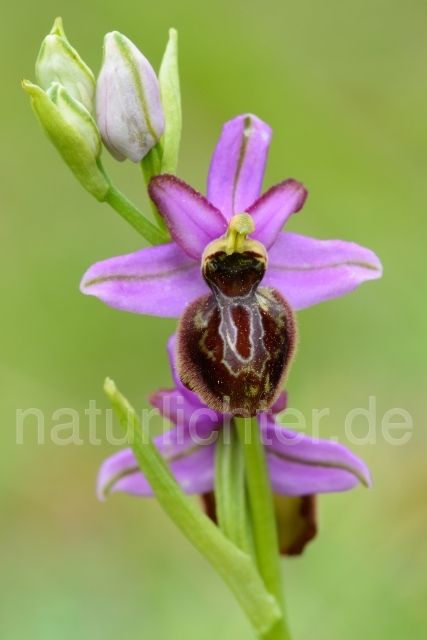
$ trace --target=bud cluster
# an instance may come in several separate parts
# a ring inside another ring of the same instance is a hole
[[[165,130],[165,118],[162,99],[167,105],[171,97],[167,95],[168,81],[162,91],[156,75],[150,63],[130,40],[116,31],[106,35],[104,41],[104,56],[101,70],[97,82],[91,70],[72,46],[65,35],[61,18],[57,18],[51,31],[43,41],[36,63],[36,84],[23,80],[22,87],[30,95],[33,108],[44,131],[83,186],[99,200],[105,199],[111,185],[99,162],[103,143],[114,158],[121,161],[127,158],[134,162],[140,162],[154,146],[159,146],[159,158],[163,155],[161,139]],[[176,43],[176,33],[171,29],[171,39]],[[169,124],[168,131],[169,140],[174,134]],[[180,123],[175,136],[179,141]]]

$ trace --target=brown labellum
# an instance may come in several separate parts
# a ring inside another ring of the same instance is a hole
[[[238,415],[255,415],[267,410],[277,398],[283,385],[295,349],[296,339],[296,324],[293,310],[280,293],[273,288],[258,288],[266,269],[266,254],[263,245],[253,240],[246,240],[240,250],[229,252],[223,238],[209,244],[202,259],[203,275],[212,292],[197,299],[186,308],[179,325],[177,358],[178,372],[183,384],[199,395],[203,402],[216,411]]]
[[[305,547],[317,534],[317,522],[316,495],[308,495],[296,497],[292,496],[276,495],[273,496],[274,501],[275,513],[277,525],[279,547],[281,555],[299,555],[304,551]]]
[[[281,555],[293,556],[302,554],[307,544],[317,536],[317,511],[316,507],[317,495],[293,496],[288,496],[273,494],[274,507],[277,529],[279,548]],[[215,494],[213,490],[212,492],[201,495],[202,507],[209,518],[216,524],[218,523]]]

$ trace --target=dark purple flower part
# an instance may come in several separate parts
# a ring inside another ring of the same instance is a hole
[[[295,311],[351,292],[364,281],[379,278],[382,272],[381,262],[373,252],[356,244],[339,240],[317,240],[281,230],[290,215],[300,210],[304,203],[307,193],[303,185],[291,179],[279,183],[260,196],[271,133],[269,126],[253,115],[242,115],[226,123],[212,159],[208,177],[207,198],[173,175],[155,176],[150,183],[149,194],[167,223],[173,242],[140,250],[135,253],[106,260],[93,265],[83,277],[81,288],[83,293],[96,296],[110,306],[128,311],[168,317],[180,317],[188,303],[209,291],[201,275],[200,262],[204,250],[209,243],[225,234],[231,217],[245,211],[253,217],[256,231],[250,236],[264,245],[268,252],[268,267],[263,282],[263,287],[273,287],[283,294]]]
[[[233,217],[226,237],[214,241],[207,246],[202,257],[202,274],[212,292],[198,298],[187,306],[180,320],[177,333],[177,367],[180,380],[204,402],[215,411],[254,416],[269,410],[277,399],[284,385],[296,349],[297,335],[295,314],[285,298],[275,289],[259,287],[265,274],[267,261],[266,250],[260,242],[246,237],[253,231],[253,220],[248,214],[242,213]]]
[[[309,496],[314,494],[348,490],[360,483],[370,487],[371,483],[369,471],[364,462],[343,446],[334,442],[318,440],[282,427],[275,420],[275,415],[286,407],[286,394],[282,393],[270,411],[259,416],[261,434],[266,450],[272,488],[274,494],[296,497]],[[216,439],[224,434],[224,425],[228,424],[229,416],[217,413],[203,404],[196,394],[184,387],[178,377],[175,364],[175,335],[169,341],[168,350],[175,387],[171,390],[161,390],[150,397],[150,403],[177,426],[157,437],[154,442],[169,465],[178,482],[187,494],[207,494],[214,490],[214,460]],[[98,478],[98,497],[103,500],[110,492],[119,491],[138,496],[152,496],[152,490],[139,468],[131,449],[125,449],[107,459],[101,467]]]

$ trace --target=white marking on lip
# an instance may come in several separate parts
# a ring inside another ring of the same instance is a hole
[[[258,299],[253,292],[241,297],[229,297],[215,287],[214,292],[218,302],[217,306],[220,316],[219,334],[222,338],[223,348],[222,362],[232,376],[237,378],[245,368],[252,371],[261,380],[270,356],[264,344],[264,332]],[[233,308],[244,307],[249,319],[249,334],[250,352],[247,358],[243,357],[238,351],[237,346],[239,331],[232,314]]]

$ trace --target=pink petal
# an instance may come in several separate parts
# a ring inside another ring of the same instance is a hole
[[[299,182],[292,179],[288,179],[272,187],[252,205],[246,211],[253,217],[255,225],[255,232],[252,237],[259,241],[268,249],[273,245],[283,227],[290,215],[301,210],[307,196],[307,192],[304,186]]]
[[[212,491],[214,483],[214,461],[215,437],[209,424],[199,424],[195,435],[186,428],[173,429],[155,438],[154,442],[167,462],[176,479],[187,494],[197,494]],[[131,449],[125,449],[107,458],[101,466],[98,476],[97,485],[98,498],[103,501],[111,492],[120,491],[137,496],[152,496],[153,492],[145,477],[142,473]]]
[[[167,418],[180,428],[184,428],[195,434],[197,440],[197,433],[199,429],[203,430],[207,428],[214,429],[222,427],[224,417],[220,414],[215,412],[204,404],[199,400],[199,404],[194,404],[190,402],[185,395],[177,389],[160,389],[148,397],[150,404],[159,410],[160,414]]]
[[[94,264],[84,275],[80,288],[83,293],[97,297],[110,306],[119,309],[139,313],[168,317],[179,317],[188,303],[207,292],[208,288],[201,275],[199,264],[190,258],[174,243],[141,249],[134,253],[105,260]]]
[[[208,200],[218,208],[228,220],[236,213],[244,212],[260,195],[270,141],[272,132],[269,126],[252,114],[248,114],[239,116],[224,124],[220,139],[213,154],[208,177],[207,194]]]
[[[299,496],[329,492],[344,491],[352,488],[360,483],[371,486],[371,480],[369,470],[363,461],[341,444],[324,440],[315,439],[303,434],[294,432],[284,428],[269,418],[260,422],[263,441],[267,450],[267,456],[273,491],[282,495]]]
[[[227,229],[227,222],[221,213],[201,194],[185,183],[174,176],[165,174],[153,177],[149,185],[149,195],[158,208],[159,212],[164,218],[172,237],[187,255],[199,261],[205,248],[211,241],[224,235]]]
[[[365,281],[379,278],[382,274],[382,266],[377,256],[370,250],[354,243],[337,240],[319,240],[288,232],[280,233],[276,242],[269,251],[267,272],[261,286],[277,288],[287,299],[296,311],[349,293]]]

